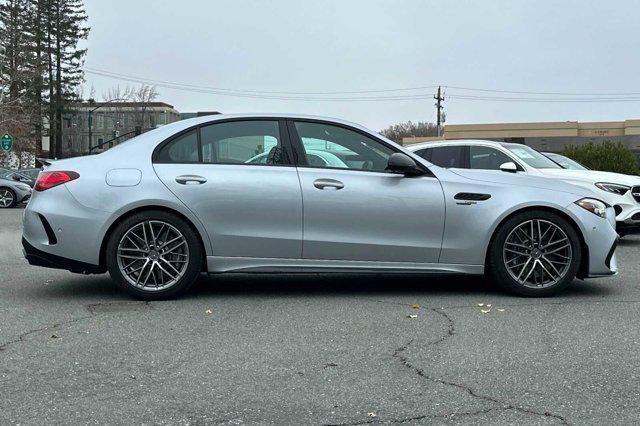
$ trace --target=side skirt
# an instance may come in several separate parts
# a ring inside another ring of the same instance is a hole
[[[360,272],[406,272],[454,274],[465,274],[482,275],[484,271],[484,265],[398,262],[355,261],[272,258],[229,257],[212,256],[207,256],[207,265],[209,273],[238,272],[280,272],[284,273],[291,272],[347,272],[351,271]]]

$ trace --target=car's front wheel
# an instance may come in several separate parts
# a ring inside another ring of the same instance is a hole
[[[16,198],[17,198],[15,193],[12,189],[4,187],[0,187],[0,208],[10,208],[15,206],[16,202]]]
[[[201,270],[203,254],[200,242],[194,230],[179,216],[163,211],[144,211],[130,216],[116,226],[107,244],[106,251],[106,264],[112,278],[120,288],[137,298],[148,300],[156,300],[174,297],[186,291],[195,281]]]
[[[509,219],[497,230],[490,247],[487,265],[490,277],[499,285],[511,292],[527,296],[549,296],[565,288],[573,281],[579,268],[581,255],[581,244],[576,231],[566,219],[554,213],[546,211],[527,211],[515,215]]]

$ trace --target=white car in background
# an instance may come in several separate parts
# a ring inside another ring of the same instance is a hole
[[[640,232],[640,177],[616,173],[604,172],[576,168],[572,169],[564,168],[558,162],[554,161],[532,148],[525,145],[484,140],[452,140],[439,142],[427,142],[408,146],[408,148],[435,165],[452,169],[481,169],[499,172],[517,173],[554,178],[596,191],[601,199],[613,207],[616,214],[617,232],[622,236],[632,233]]]

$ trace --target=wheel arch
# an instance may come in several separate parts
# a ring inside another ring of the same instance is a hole
[[[201,245],[203,257],[202,262],[202,270],[206,273],[206,264],[207,248],[201,231],[188,216],[176,209],[162,205],[146,205],[133,208],[122,213],[110,224],[102,238],[99,255],[99,265],[102,267],[106,267],[106,247],[113,230],[123,221],[135,214],[147,211],[162,211],[176,215],[186,222],[192,229],[198,238]]]
[[[501,219],[499,223],[494,228],[490,239],[485,250],[485,269],[487,269],[489,264],[489,257],[496,235],[503,224],[514,216],[521,213],[531,211],[544,211],[558,215],[567,221],[577,234],[579,239],[582,252],[577,277],[580,278],[587,276],[589,268],[589,249],[584,237],[582,230],[574,218],[565,212],[559,209],[547,206],[529,206],[517,209],[511,212]]]

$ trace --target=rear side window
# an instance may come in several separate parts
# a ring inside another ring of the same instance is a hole
[[[430,158],[427,160],[438,166],[446,168],[466,168],[465,153],[465,146],[444,146],[442,147],[438,147],[430,148]],[[428,157],[422,157],[426,159]]]
[[[157,155],[155,161],[161,163],[193,163],[199,161],[198,144],[197,131],[195,129],[173,139],[160,150]]]
[[[236,121],[209,125],[201,128],[202,159],[204,163],[223,164],[245,164],[282,165],[288,163],[288,158],[280,140],[279,125],[277,121],[256,120],[252,121]]]
[[[175,137],[157,151],[154,161],[158,163],[197,163],[220,164],[275,165],[286,165],[291,164],[286,150],[283,148],[278,121],[258,120],[248,120],[217,123],[206,125]]]
[[[501,165],[508,162],[514,162],[511,158],[502,152],[494,148],[483,146],[469,146],[469,167],[472,169],[495,170],[500,170]]]

